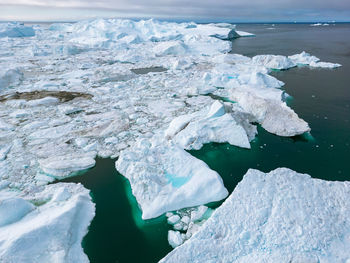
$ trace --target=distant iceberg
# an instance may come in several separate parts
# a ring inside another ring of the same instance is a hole
[[[15,38],[18,37],[31,37],[35,36],[35,32],[32,26],[24,26],[23,24],[16,22],[10,22],[8,23],[0,23],[0,38],[5,37]]]

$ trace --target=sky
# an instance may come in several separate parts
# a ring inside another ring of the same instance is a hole
[[[350,21],[350,0],[239,0],[126,0],[0,0],[0,20],[5,21],[75,21],[89,18],[106,17],[141,18],[153,18],[173,20],[188,20],[208,22],[216,22],[220,21],[227,22],[294,22],[343,21]]]

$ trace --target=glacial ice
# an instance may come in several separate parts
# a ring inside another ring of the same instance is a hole
[[[77,155],[73,155],[55,156],[44,159],[39,160],[40,167],[44,173],[59,179],[66,177],[70,175],[75,172],[86,170],[94,166],[96,162],[94,161],[95,153],[92,152],[91,156],[87,155],[83,157],[81,154]]]
[[[227,196],[228,192],[224,186],[221,178],[216,172],[212,170],[203,162],[197,159],[178,146],[163,140],[159,134],[159,140],[156,135],[152,140],[142,139],[129,149],[121,152],[119,158],[116,163],[116,169],[130,181],[132,192],[141,208],[143,219],[148,219],[156,217],[166,212],[199,205],[207,203],[221,200]]]
[[[334,67],[319,61],[314,61],[306,54],[288,57],[267,55],[252,58],[236,54],[227,54],[231,49],[231,39],[242,33],[230,24],[206,24],[161,22],[153,20],[97,19],[75,23],[60,23],[49,26],[38,25],[31,27],[16,23],[1,23],[0,57],[0,196],[16,193],[12,198],[22,198],[27,201],[33,196],[46,193],[47,185],[55,179],[73,175],[94,165],[96,157],[120,157],[115,167],[129,179],[133,192],[143,211],[143,218],[151,218],[166,212],[200,205],[225,198],[227,192],[218,174],[183,149],[198,149],[204,144],[212,141],[227,142],[240,147],[250,148],[249,142],[256,136],[256,121],[270,132],[283,136],[291,136],[311,130],[306,122],[299,118],[283,101],[287,95],[281,88],[284,83],[269,75],[272,69],[285,69],[309,60],[310,67]],[[55,215],[68,204],[70,199],[63,198],[57,206],[41,206],[21,211],[23,216],[15,225],[45,207],[45,213]],[[174,225],[174,231],[187,231],[186,236],[180,235],[184,241],[199,229],[199,224],[191,221],[187,224],[182,219]],[[135,69],[147,69],[155,67],[165,69],[161,72],[135,73]],[[61,245],[63,252],[53,252],[59,260],[70,242]],[[75,219],[65,222],[66,229],[77,226]],[[1,244],[7,244],[12,240],[0,233]],[[5,255],[11,260],[18,262],[11,253],[16,250],[6,250]],[[26,242],[24,234],[18,233],[18,242]],[[191,218],[191,209],[187,214],[182,212],[181,217]],[[23,250],[18,256],[28,255],[28,250]],[[59,242],[69,239],[63,235]],[[79,244],[77,255],[82,255]]]
[[[35,263],[58,262],[90,262],[84,253],[81,245],[82,239],[87,232],[87,228],[95,213],[95,208],[89,195],[89,191],[79,184],[66,184],[61,183],[47,186],[40,193],[31,195],[14,197],[5,197],[0,194],[0,257],[2,262],[31,262]]]
[[[250,148],[249,138],[244,128],[236,121],[231,113],[226,113],[224,105],[217,100],[210,108],[208,113],[203,116],[203,111],[188,116],[180,116],[176,118],[170,123],[169,128],[165,131],[166,136],[178,145],[187,150],[195,149],[197,150],[201,148],[204,144],[212,142],[223,143],[227,142],[229,144],[245,148]]]
[[[35,36],[35,32],[32,26],[24,26],[23,24],[16,22],[9,22],[7,23],[0,23],[0,38],[7,37],[13,38],[20,37],[31,37]]]
[[[258,55],[254,57],[253,56],[252,61],[253,63],[259,65],[264,66],[270,69],[282,70],[283,69],[288,69],[296,66],[296,64],[290,59],[284,56],[276,55]]]
[[[336,68],[341,66],[341,64],[335,63],[324,62],[320,62],[320,59],[307,53],[304,50],[302,53],[287,57],[290,59],[295,63],[299,65],[308,65],[311,67],[330,68]]]
[[[266,174],[257,170],[250,169],[232,193],[204,224],[194,236],[168,254],[161,262],[292,262],[348,262],[350,258],[350,182],[330,182],[312,178],[308,175],[298,173],[286,168],[279,168]]]

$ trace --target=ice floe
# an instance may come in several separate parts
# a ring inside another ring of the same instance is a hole
[[[315,179],[305,174],[300,174],[285,168],[280,168],[266,174],[257,170],[250,169],[229,197],[212,215],[193,237],[168,254],[161,262],[279,262],[346,262],[350,260],[350,182],[332,182]],[[177,236],[171,234],[173,245],[182,243]]]
[[[89,195],[89,191],[79,184],[65,184],[62,183],[45,186],[43,191],[37,194],[24,196],[11,196],[11,194],[6,195],[0,190],[0,257],[3,262],[70,262],[90,262],[84,253],[81,244],[83,238],[87,232],[87,228],[95,213],[95,208]]]
[[[156,217],[166,212],[208,203],[221,200],[227,196],[228,192],[224,186],[221,178],[216,172],[212,170],[203,162],[197,159],[178,146],[171,143],[166,143],[163,139],[156,140],[157,136],[152,140],[142,139],[129,149],[122,151],[116,164],[116,169],[130,181],[132,192],[140,206],[142,211],[142,218],[147,219]]]

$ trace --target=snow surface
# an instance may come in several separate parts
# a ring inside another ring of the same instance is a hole
[[[160,262],[276,262],[318,262],[323,263],[330,262],[349,262],[350,255],[350,182],[330,182],[312,178],[308,175],[298,173],[286,168],[279,168],[266,174],[257,170],[250,169],[232,193],[204,224],[193,237],[171,252]],[[174,237],[173,242],[178,241]]]
[[[0,193],[0,254],[1,262],[15,262],[21,263],[27,262],[39,263],[54,262],[90,262],[84,253],[81,244],[83,238],[87,232],[87,228],[95,213],[95,208],[89,195],[89,191],[79,184],[68,184],[60,183],[58,184],[45,186],[44,190],[38,194],[21,197],[10,197]]]

